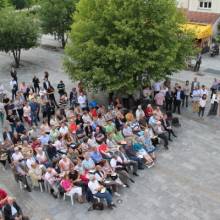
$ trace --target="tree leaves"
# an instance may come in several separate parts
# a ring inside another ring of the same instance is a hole
[[[0,22],[0,51],[5,51],[6,53],[10,51],[22,50],[23,49],[27,50],[37,45],[37,43],[39,35],[39,26],[37,21],[30,15],[26,12],[17,11],[10,9],[4,9],[1,11]]]
[[[74,15],[74,21],[70,36],[70,40],[65,51],[67,56],[64,61],[64,65],[67,71],[74,79],[83,81],[88,88],[100,88],[109,91],[126,91],[130,93],[134,90],[140,88],[144,72],[148,74],[148,78],[153,79],[163,78],[167,75],[182,68],[184,65],[186,57],[192,54],[193,50],[191,36],[181,31],[179,27],[184,20],[183,16],[176,10],[175,0],[128,0],[124,1],[112,0],[81,0],[77,5],[77,9]]]
[[[72,23],[72,15],[75,9],[75,4],[79,1],[77,0],[41,0],[40,5],[41,5],[40,14],[42,28],[44,33],[48,34],[48,33],[52,34],[56,34],[62,41],[62,45],[64,48],[67,38],[65,37],[65,33],[70,30],[70,27]]]

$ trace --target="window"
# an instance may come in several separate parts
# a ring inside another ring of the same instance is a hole
[[[212,1],[210,0],[200,0],[199,3],[199,7],[202,9],[211,9],[212,5]]]

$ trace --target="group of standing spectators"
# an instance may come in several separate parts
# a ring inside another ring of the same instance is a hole
[[[172,87],[170,83],[155,82],[152,87],[148,87],[144,88],[143,93],[143,99],[146,103],[150,103],[155,102],[156,105],[170,112],[175,113],[181,114],[181,109],[186,108],[192,105],[192,113],[198,113],[198,117],[203,117],[209,100],[210,100],[211,106],[209,111],[207,115],[220,115],[220,109],[218,104],[220,99],[219,93],[220,89],[220,80],[214,79],[213,83],[210,89],[203,85],[198,81],[196,77],[191,83],[187,80],[184,84],[177,83]],[[209,98],[209,89],[211,93]]]

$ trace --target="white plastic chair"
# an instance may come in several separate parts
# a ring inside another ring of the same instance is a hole
[[[71,193],[68,192],[64,193],[63,199],[65,202],[66,196],[70,197],[71,201],[71,204],[73,207],[74,203],[74,194],[69,194]]]

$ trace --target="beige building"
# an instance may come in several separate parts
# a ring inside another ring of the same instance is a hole
[[[204,52],[208,49],[213,37],[220,33],[220,0],[177,0],[177,7],[183,10],[184,14],[185,13],[188,20],[187,29],[190,29],[195,32],[197,40],[198,46],[202,47]]]
[[[184,8],[190,11],[196,12],[211,13],[215,13],[220,14],[220,1],[218,0],[177,0],[179,9],[180,8]]]
[[[179,8],[185,9],[187,17],[189,21],[190,22],[206,24],[208,24],[212,25],[213,33],[215,35],[220,32],[218,26],[220,22],[220,0],[177,0],[178,9]]]

